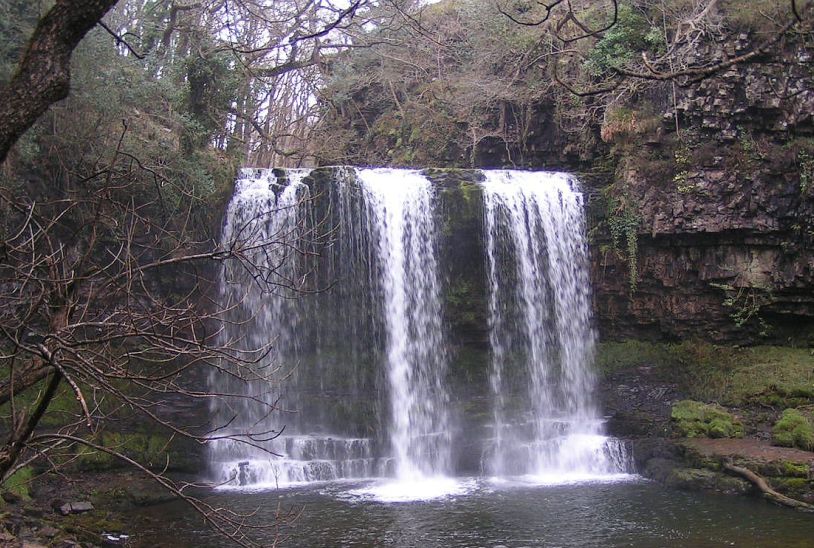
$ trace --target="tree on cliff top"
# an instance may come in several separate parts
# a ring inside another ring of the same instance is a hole
[[[342,55],[328,65],[328,84],[321,95],[323,110],[319,156],[323,162],[373,162],[412,166],[433,163],[474,165],[478,150],[505,150],[509,163],[523,164],[535,151],[526,147],[539,136],[541,118],[567,133],[582,136],[581,145],[586,149],[602,145],[591,134],[620,111],[628,117],[638,101],[655,103],[661,112],[675,111],[675,98],[683,87],[698,86],[701,81],[745,64],[777,65],[789,45],[810,43],[814,3],[809,0],[778,2],[771,0],[554,0],[535,2],[504,0],[469,0],[428,5],[417,17],[418,27],[372,30],[370,40],[374,46]],[[790,101],[800,100],[800,87],[811,89],[811,76],[803,80],[794,73],[774,82],[778,96]]]
[[[498,3],[498,11],[520,26],[540,28],[552,37],[551,53],[558,60],[552,64],[553,77],[572,93],[581,96],[616,93],[631,81],[669,81],[681,86],[690,86],[738,65],[774,55],[781,51],[785,42],[811,33],[814,2],[807,0],[790,0],[786,2],[741,0],[608,0],[600,2],[554,0],[528,9],[524,4],[515,2]],[[704,47],[711,43],[719,43],[718,52]],[[743,33],[737,40],[734,32]]]

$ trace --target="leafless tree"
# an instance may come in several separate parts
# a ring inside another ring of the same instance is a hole
[[[554,79],[573,94],[581,97],[616,93],[623,86],[637,86],[636,81],[668,81],[680,86],[692,85],[740,64],[752,61],[773,51],[781,50],[781,43],[797,34],[812,33],[812,2],[805,0],[789,0],[784,8],[777,6],[770,12],[759,14],[767,23],[768,29],[750,38],[750,44],[742,45],[737,51],[729,47],[723,57],[706,57],[697,50],[703,43],[726,38],[726,18],[718,0],[695,0],[688,2],[674,3],[661,0],[635,3],[643,16],[651,12],[659,18],[648,23],[661,33],[664,41],[663,47],[653,55],[644,52],[637,58],[608,66],[609,75],[599,81],[586,81],[583,72],[572,68],[584,64],[592,47],[618,26],[621,3],[615,0],[600,3],[571,0],[556,0],[549,2],[536,2],[532,8],[498,2],[498,11],[518,25],[540,27],[553,37],[552,53],[561,59],[552,65]]]
[[[239,544],[251,545],[259,529],[282,525],[290,515],[280,512],[278,524],[255,524],[250,516],[215,507],[190,493],[196,485],[175,481],[166,473],[171,463],[157,467],[140,462],[122,448],[103,443],[98,434],[121,416],[138,416],[166,432],[171,440],[183,439],[202,445],[222,438],[258,445],[278,433],[270,431],[235,432],[226,424],[183,424],[163,413],[165,406],[181,399],[197,402],[252,397],[214,392],[200,382],[213,370],[245,382],[276,382],[275,369],[267,367],[269,347],[247,348],[243,341],[225,338],[223,326],[239,302],[220,303],[213,295],[213,281],[225,261],[237,264],[264,291],[299,290],[298,281],[283,277],[273,264],[257,260],[265,253],[309,254],[291,232],[263,236],[253,228],[261,217],[234,231],[235,237],[224,243],[202,231],[197,217],[203,205],[201,196],[165,171],[161,158],[146,157],[128,145],[127,136],[135,130],[125,120],[115,138],[81,159],[57,159],[60,175],[48,183],[0,184],[0,406],[5,424],[0,452],[0,481],[37,460],[58,470],[70,465],[83,450],[106,453],[143,472],[194,507],[211,526]],[[100,22],[123,53],[154,62],[135,34],[120,24],[121,12],[105,24],[99,20],[115,2],[59,2],[41,19],[13,79],[0,90],[0,162],[14,143],[51,105],[67,95],[71,53],[89,29]],[[270,25],[275,21],[268,2],[167,2],[169,19],[159,47],[173,50],[166,55],[191,55],[197,45],[189,37],[214,31],[211,43],[238,21],[221,18],[227,5],[245,10],[240,27],[256,16]],[[291,48],[305,48],[351,19],[357,6],[328,10],[305,26],[298,11],[284,16],[288,35],[274,34],[265,48],[283,53],[257,61],[250,69],[283,78],[300,61]],[[59,422],[44,421],[52,404],[67,389],[75,402]],[[271,94],[253,107],[233,107],[255,127],[257,112],[276,107],[280,97]],[[181,14],[197,15],[197,23],[209,17],[226,25],[187,27],[187,38],[177,32],[186,23]],[[242,62],[254,54],[231,42],[226,49]],[[280,126],[266,125],[268,139],[282,139]],[[264,94],[250,85],[245,97],[247,103]],[[146,8],[147,2],[126,2],[122,9]],[[96,122],[95,131],[107,131],[112,121]],[[275,215],[273,205],[258,216]],[[271,412],[275,404],[257,400]],[[174,131],[159,125],[158,131]]]
[[[75,181],[65,192],[31,198],[30,193],[0,189],[0,207],[4,215],[0,254],[0,362],[5,375],[0,387],[0,402],[9,408],[9,436],[0,449],[0,476],[5,478],[39,458],[58,468],[68,465],[83,447],[109,454],[138,469],[193,506],[216,529],[241,544],[249,545],[257,526],[247,516],[214,507],[187,493],[192,485],[173,481],[164,471],[173,463],[152,470],[119,448],[102,444],[95,436],[112,418],[135,414],[167,432],[170,438],[183,438],[202,444],[227,437],[252,445],[277,434],[269,431],[224,433],[226,424],[180,424],[164,415],[161,407],[180,398],[196,401],[250,396],[219,394],[199,382],[212,370],[246,381],[277,382],[274,368],[260,367],[270,348],[252,348],[222,335],[229,310],[241,302],[220,303],[212,297],[211,279],[223,261],[234,261],[266,292],[282,286],[296,290],[296,283],[279,275],[274,265],[256,260],[264,251],[284,247],[292,253],[301,253],[290,232],[263,236],[252,228],[263,218],[236,229],[232,241],[219,243],[196,239],[192,218],[197,197],[153,172],[120,146],[108,161],[83,180]],[[76,403],[61,427],[43,427],[42,419],[63,385],[73,394]],[[162,199],[178,203],[173,216],[161,215]],[[273,206],[259,215],[274,215]],[[257,400],[271,412],[274,405]],[[162,192],[145,186],[156,183]]]

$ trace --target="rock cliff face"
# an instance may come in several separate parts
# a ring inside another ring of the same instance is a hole
[[[812,199],[800,191],[799,184],[789,173],[766,173],[753,180],[746,179],[742,172],[703,168],[691,174],[696,186],[689,192],[654,186],[643,175],[631,174],[629,189],[637,193],[641,224],[637,236],[636,265],[638,284],[632,291],[627,276],[629,259],[608,250],[607,241],[593,248],[593,274],[597,311],[605,336],[651,337],[667,339],[697,337],[736,341],[760,336],[780,343],[790,336],[810,337],[814,318],[814,254],[811,247]]]
[[[752,63],[732,66],[726,72],[683,87],[654,82],[623,105],[603,106],[589,97],[581,108],[605,112],[579,130],[563,128],[561,105],[545,99],[532,107],[528,133],[522,145],[486,138],[472,151],[462,151],[451,136],[449,146],[422,152],[422,161],[434,161],[441,167],[475,166],[550,169],[578,172],[589,195],[595,305],[601,336],[612,339],[631,337],[664,340],[698,338],[741,343],[772,342],[814,344],[814,82],[812,46],[790,40],[780,45],[781,53],[754,58]],[[451,307],[461,311],[450,320],[472,327],[467,337],[476,336],[475,319],[484,303],[466,301],[482,263],[468,255],[471,250],[463,235],[448,251],[450,275],[457,292]],[[478,227],[477,189],[437,170],[433,175],[449,195],[447,229],[455,233],[455,222],[463,223],[462,234],[470,236]],[[746,52],[754,40],[742,33],[718,42],[699,44],[698,58],[713,61]],[[375,148],[353,150],[352,160],[364,164],[381,160]],[[380,103],[369,105],[359,98],[369,116],[383,116]],[[396,157],[414,157],[400,151],[411,144],[388,143]]]
[[[812,77],[810,48],[791,46],[777,62],[735,66],[724,74],[677,92],[674,113],[665,112],[662,123],[651,132],[616,146],[619,162],[609,194],[624,202],[628,210],[606,208],[606,218],[625,213],[638,221],[635,256],[623,258],[608,249],[609,234],[601,229],[596,233],[593,268],[598,316],[606,337],[645,336],[667,339],[697,337],[734,341],[754,341],[758,338],[784,343],[790,338],[814,344],[814,193],[812,186],[814,171],[814,81]],[[638,278],[635,292],[625,280],[632,259]],[[710,56],[724,46],[710,45],[700,54]],[[741,36],[731,46],[738,52],[747,37]]]
[[[582,180],[590,199],[589,211],[595,312],[602,339],[641,338],[668,340],[699,338],[732,342],[787,342],[790,337],[808,344],[814,331],[814,254],[810,222],[814,217],[814,201],[799,190],[799,182],[791,175],[768,171],[752,180],[742,178],[742,173],[713,168],[696,170],[691,176],[699,187],[689,192],[659,186],[637,172],[628,172],[627,191],[638,195],[635,263],[637,284],[631,289],[629,253],[613,245],[606,197],[590,186],[599,182],[587,176]],[[479,171],[453,169],[424,171],[439,186],[441,224],[444,228],[442,259],[449,285],[448,319],[457,338],[464,344],[485,344],[487,336],[483,245],[482,194],[476,182]]]

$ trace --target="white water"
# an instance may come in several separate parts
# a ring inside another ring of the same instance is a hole
[[[444,283],[439,262],[439,224],[433,185],[417,171],[390,169],[342,169],[325,185],[306,179],[308,171],[290,170],[282,181],[266,170],[244,170],[228,208],[223,233],[223,246],[244,245],[245,261],[229,260],[220,279],[220,302],[228,307],[220,339],[249,358],[255,349],[271,351],[257,362],[230,370],[248,383],[229,375],[212,376],[209,383],[220,393],[237,395],[220,399],[211,407],[215,425],[227,425],[213,433],[209,455],[213,478],[229,487],[258,489],[340,479],[381,478],[353,495],[385,501],[420,500],[461,494],[471,488],[468,481],[454,478],[452,404],[445,380],[449,360],[444,322]],[[492,361],[490,376],[494,437],[483,459],[485,473],[502,481],[539,484],[618,479],[628,460],[622,445],[605,437],[593,401],[594,378],[590,371],[595,337],[592,329],[582,197],[572,179],[563,174],[486,171],[484,187],[484,245],[488,261],[489,321]],[[318,230],[330,232],[332,241],[317,247]],[[303,298],[297,289],[331,288]],[[304,252],[317,248],[319,259]]]
[[[280,181],[268,170],[243,170],[228,208],[222,236],[222,245],[245,249],[242,260],[229,260],[224,266],[220,281],[220,301],[226,310],[220,341],[235,349],[248,362],[257,359],[257,363],[231,364],[233,375],[213,377],[210,382],[218,392],[238,395],[215,400],[212,410],[216,425],[227,425],[213,433],[209,453],[214,479],[228,487],[247,486],[258,488],[293,485],[305,482],[377,476],[387,472],[388,460],[377,457],[372,439],[310,432],[321,428],[314,417],[303,417],[299,387],[307,373],[300,371],[304,332],[308,332],[307,309],[297,293],[303,286],[303,251],[309,242],[310,189],[302,181],[309,173],[304,170],[287,170],[288,181]]]
[[[496,476],[521,475],[565,481],[624,471],[625,456],[620,445],[602,435],[602,423],[593,402],[594,378],[591,370],[595,341],[591,320],[590,290],[582,195],[576,187],[576,181],[566,174],[511,171],[486,171],[484,187],[485,226],[489,282],[489,322],[492,357],[490,380],[493,396],[494,435],[492,451],[485,462],[488,473]]]
[[[448,416],[449,398],[443,382],[446,371],[446,356],[443,332],[441,295],[435,244],[438,232],[433,221],[431,182],[416,172],[388,169],[365,169],[358,173],[369,215],[378,263],[378,274],[385,324],[385,367],[390,398],[389,438],[396,469],[396,479],[401,483],[409,482],[414,487],[427,478],[443,476],[450,472],[450,441]]]
[[[225,262],[219,282],[220,301],[226,311],[219,343],[235,349],[240,360],[232,365],[234,377],[213,377],[210,382],[219,392],[241,396],[213,401],[212,410],[217,425],[227,424],[226,428],[214,432],[209,452],[217,481],[230,484],[275,483],[298,479],[307,472],[296,473],[285,457],[284,440],[276,438],[280,431],[264,419],[274,410],[278,396],[275,375],[279,373],[275,359],[290,352],[297,326],[294,322],[280,322],[281,317],[294,317],[285,282],[295,276],[296,260],[292,251],[299,237],[301,206],[308,198],[308,187],[300,182],[307,173],[293,170],[289,175],[291,182],[286,186],[280,185],[271,171],[243,170],[237,182],[233,197],[227,209],[221,240],[224,247],[245,250],[245,259]],[[270,282],[279,282],[279,295],[271,294],[275,286],[256,283],[255,278],[271,275]],[[284,456],[279,462],[273,461],[275,454]],[[272,345],[275,353],[266,355]]]

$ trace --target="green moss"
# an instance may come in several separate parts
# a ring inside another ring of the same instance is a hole
[[[807,464],[801,463],[797,463],[788,461],[784,461],[782,464],[783,472],[785,476],[793,477],[798,478],[808,478],[810,474],[810,468]]]
[[[806,450],[814,450],[814,425],[810,417],[805,415],[796,409],[786,409],[773,428],[773,444],[788,447],[795,447]]]
[[[803,478],[787,477],[783,477],[779,478],[772,478],[771,483],[774,488],[781,492],[796,498],[802,498],[811,493],[812,483],[808,480]]]
[[[739,350],[733,357],[735,365],[731,380],[730,400],[737,402],[754,401],[766,404],[784,407],[794,407],[811,403],[814,399],[814,357],[810,349],[762,346]]]
[[[473,282],[470,280],[460,278],[450,283],[450,287],[446,295],[446,303],[454,324],[476,324],[481,314],[482,305],[480,296],[477,292]]]
[[[603,375],[607,375],[617,371],[621,371],[635,367],[643,366],[670,367],[677,364],[676,358],[669,345],[629,339],[621,342],[611,341],[601,343],[597,346],[596,361],[597,370]]]
[[[105,432],[96,442],[105,447],[123,454],[148,467],[157,468],[163,467],[166,462],[169,443],[169,438],[163,435],[157,434]],[[78,467],[83,470],[104,470],[124,466],[123,462],[114,456],[102,451],[98,451],[88,448],[83,448],[78,456]]]
[[[2,490],[13,493],[25,500],[29,500],[31,498],[29,488],[30,483],[34,475],[33,469],[27,466],[20,469],[5,480],[2,484]]]
[[[696,491],[713,491],[727,493],[744,493],[749,490],[749,486],[745,481],[712,470],[691,468],[673,468],[664,480],[668,486],[683,490]]]
[[[671,416],[679,433],[686,437],[739,438],[744,436],[743,427],[739,420],[719,406],[688,400],[684,400],[675,404],[672,409]]]

